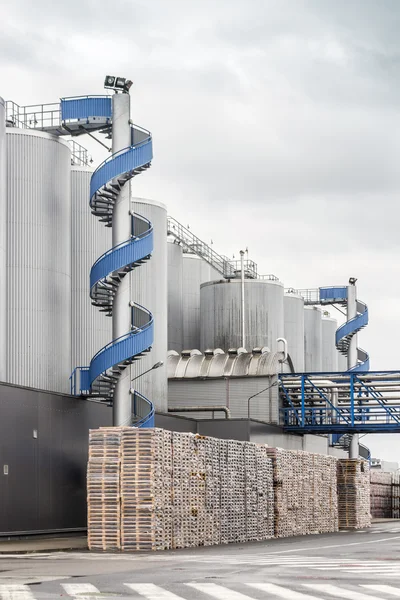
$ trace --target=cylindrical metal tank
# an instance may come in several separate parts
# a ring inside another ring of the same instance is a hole
[[[325,372],[336,372],[338,369],[338,354],[335,343],[335,335],[338,325],[337,320],[326,315],[323,315],[322,322],[322,370]]]
[[[167,268],[168,282],[168,350],[174,350],[181,353],[183,346],[183,253],[182,246],[175,242],[168,240],[167,247],[167,258],[168,264]]]
[[[183,258],[182,302],[183,324],[183,349],[200,349],[200,284],[214,280],[224,279],[222,275],[196,254],[184,253]]]
[[[284,337],[288,343],[288,351],[293,363],[294,371],[298,373],[304,372],[305,361],[304,356],[304,300],[302,296],[292,293],[286,293],[284,296]]]
[[[167,412],[168,408],[167,399],[167,262],[167,211],[165,205],[156,201],[139,198],[132,198],[132,211],[151,221],[154,232],[154,249],[150,260],[146,262],[130,274],[131,280],[131,294],[134,301],[151,311],[154,318],[154,340],[151,352],[134,362],[130,368],[133,387],[147,398],[152,401],[155,406],[156,410]],[[160,361],[164,363],[162,367],[152,370],[145,374],[152,366]]]
[[[305,372],[321,372],[322,368],[322,311],[316,307],[311,306],[304,309],[304,342],[305,364]]]
[[[200,301],[201,329],[201,350],[220,348],[226,351],[230,348],[242,347],[241,330],[241,280],[239,279],[223,280],[201,284]],[[274,352],[277,348],[276,340],[284,334],[283,304],[284,288],[282,282],[271,280],[256,280],[246,279],[244,287],[245,313],[245,345],[248,350],[258,347],[268,347]]]
[[[89,275],[91,267],[96,260],[100,256],[111,247],[111,230],[94,218],[89,207],[89,189],[92,170],[86,167],[74,166],[71,169],[71,202],[72,206],[71,223],[71,238],[72,242],[71,255],[71,275],[72,279],[71,302],[71,316],[72,328],[71,332],[72,348],[72,367],[89,365],[91,359],[95,353],[112,340],[112,321],[92,305],[90,297]]]
[[[338,371],[341,372],[345,372],[348,370],[347,357],[338,352],[337,351],[338,359]]]
[[[71,196],[70,191],[71,169],[71,154],[67,143],[46,133],[7,127],[7,330],[7,381],[15,384],[61,392],[68,392],[71,369]]]
[[[6,176],[6,137],[5,114],[5,101],[0,96],[0,271],[6,279],[6,252],[7,216],[7,199]],[[6,334],[7,328],[7,314],[6,310],[7,294],[7,280],[3,280],[3,284],[0,288],[0,305],[2,309],[0,312],[0,381],[5,381],[7,376],[6,364],[7,360],[7,338]]]

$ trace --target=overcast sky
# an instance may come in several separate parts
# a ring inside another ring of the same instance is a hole
[[[372,369],[399,369],[398,349],[400,334],[399,220],[400,156],[399,116],[400,94],[400,2],[396,0],[139,0],[72,0],[59,4],[50,0],[5,0],[0,27],[0,95],[22,105],[55,101],[62,96],[102,93],[105,74],[125,76],[134,80],[132,91],[133,121],[153,131],[155,156],[151,170],[134,181],[134,194],[165,202],[171,215],[186,224],[205,241],[213,240],[215,250],[230,256],[247,246],[261,273],[274,273],[289,287],[313,287],[347,283],[349,276],[358,277],[359,298],[367,302],[370,310],[370,326],[360,334],[360,345],[370,352]],[[375,454],[389,455],[386,442],[367,440]],[[95,151],[96,162],[104,158],[101,148]],[[391,447],[400,440],[398,435],[390,437]]]

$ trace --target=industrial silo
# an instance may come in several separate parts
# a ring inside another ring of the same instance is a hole
[[[200,300],[201,350],[220,348],[226,351],[230,348],[237,348],[242,346],[241,279],[222,280],[201,284]],[[269,347],[273,352],[277,349],[276,339],[283,336],[284,332],[283,301],[284,291],[283,284],[276,280],[258,280],[246,279],[244,285],[244,296],[245,348],[250,349],[258,347]]]
[[[111,230],[94,218],[91,212],[89,204],[89,190],[92,171],[89,167],[73,166],[71,170],[71,203],[72,207],[71,224],[71,237],[72,241],[71,256],[71,275],[72,279],[71,300],[71,312],[72,328],[71,332],[72,348],[72,367],[89,365],[91,359],[96,352],[112,340],[112,320],[99,311],[97,307],[93,306],[90,296],[89,274],[94,261],[112,246],[111,239]]]
[[[304,301],[303,297],[294,293],[286,293],[284,296],[284,336],[288,343],[288,351],[293,363],[294,371],[299,373],[304,371],[305,362],[304,357]]]
[[[322,320],[322,370],[325,372],[336,372],[338,369],[338,352],[335,343],[335,336],[338,325],[337,320],[330,317],[329,313],[323,315]]]
[[[154,339],[151,352],[145,355],[139,360],[134,362],[131,367],[132,386],[138,391],[153,402],[157,410],[167,412],[167,290],[167,240],[166,236],[167,222],[167,213],[165,205],[156,201],[139,198],[132,198],[132,210],[152,223],[154,234],[154,248],[151,258],[131,273],[132,296],[136,302],[152,312],[154,319]],[[152,370],[141,376],[160,360],[164,363],[162,367]]]
[[[180,353],[183,348],[183,262],[183,253],[182,246],[174,241],[168,240],[167,247],[167,251],[168,301],[168,350],[174,350]]]
[[[69,392],[69,376],[71,372],[71,199],[70,189],[71,167],[71,153],[67,143],[44,132],[7,127],[7,344],[7,381],[15,384],[61,392]]]
[[[322,369],[322,312],[319,308],[311,306],[304,309],[304,342],[305,364],[305,372],[320,372]]]
[[[340,372],[344,372],[348,370],[348,366],[347,357],[343,355],[337,351],[338,367],[338,371]]]
[[[213,280],[219,280],[224,277],[208,263],[197,255],[189,253],[183,253],[183,260],[182,301],[183,328],[183,349],[200,349],[200,288],[201,284]]]
[[[0,97],[0,270],[3,275],[3,284],[0,288],[0,381],[6,381],[7,373],[6,369],[7,351],[6,345],[7,341],[6,333],[7,329],[7,318],[6,305],[7,299],[6,258],[7,210],[7,195],[6,172],[6,138],[5,115],[5,101]]]

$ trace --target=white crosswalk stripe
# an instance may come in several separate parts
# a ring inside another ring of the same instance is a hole
[[[175,594],[156,585],[147,583],[139,584],[135,584],[125,583],[124,585],[139,594],[143,596],[148,600],[183,600],[182,597]]]
[[[305,587],[322,594],[328,594],[336,597],[343,598],[349,600],[382,600],[381,597],[374,596],[351,590],[345,589],[344,588],[329,584],[305,584]]]
[[[239,592],[234,591],[227,588],[223,586],[212,583],[188,583],[186,585],[204,593],[209,595],[217,600],[253,600],[252,598]]]
[[[253,583],[247,585],[253,588],[266,592],[271,595],[271,598],[283,598],[286,600],[317,600],[315,597],[280,586],[270,583]]]
[[[362,587],[376,592],[393,595],[399,597],[400,597],[400,589],[387,585],[362,585]]]
[[[61,584],[67,594],[72,598],[80,600],[93,600],[93,594],[100,594],[99,590],[93,585],[89,583],[80,583],[78,584],[74,583],[70,584],[66,583],[67,584]]]
[[[27,585],[15,584],[0,584],[0,600],[34,600],[34,596]]]

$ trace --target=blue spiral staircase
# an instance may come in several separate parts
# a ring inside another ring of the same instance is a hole
[[[94,396],[100,400],[112,404],[115,387],[123,371],[150,350],[153,342],[154,331],[152,314],[146,308],[134,303],[131,309],[131,329],[122,336],[113,340],[97,352],[87,367],[76,367],[71,376],[71,393],[75,395]],[[90,274],[90,296],[93,304],[108,316],[112,316],[115,294],[122,280],[126,275],[149,259],[153,250],[153,228],[151,222],[137,214],[131,214],[131,234],[130,238],[105,252],[93,265]],[[151,133],[141,128],[131,125],[131,146],[112,155],[100,164],[92,176],[90,187],[90,206],[93,214],[108,227],[112,227],[112,222],[114,206],[120,192],[127,182],[150,167],[153,154]],[[68,98],[62,100],[59,130],[74,136],[98,130],[111,138],[112,114],[111,97],[96,97]],[[154,407],[151,401],[136,391],[132,397],[132,424],[139,427],[154,427]]]
[[[336,347],[341,354],[347,357],[350,343],[353,336],[366,327],[369,319],[368,308],[364,302],[357,300],[357,315],[339,327],[336,332]],[[338,304],[346,306],[347,302],[347,287],[327,287],[323,288],[319,288],[319,302],[321,305]],[[358,360],[358,364],[349,371],[355,372],[362,372],[369,371],[369,356],[367,352],[361,348],[357,348]]]

